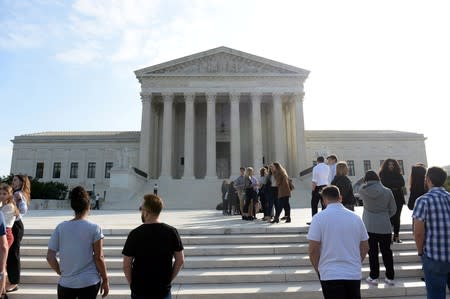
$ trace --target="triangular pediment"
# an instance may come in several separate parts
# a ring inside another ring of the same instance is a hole
[[[250,54],[225,47],[221,47],[188,56],[139,70],[135,72],[137,77],[147,76],[170,75],[214,75],[233,74],[237,75],[241,74],[252,75],[250,74],[262,75],[266,74],[289,75],[296,75],[307,76],[309,71],[271,60]]]

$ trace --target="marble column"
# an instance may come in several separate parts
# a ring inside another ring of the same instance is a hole
[[[162,132],[163,130],[162,143],[162,150],[161,169],[160,178],[165,177],[171,177],[172,157],[173,148],[172,147],[172,141],[173,135],[172,137],[173,104],[174,94],[163,94],[164,107],[163,118],[163,125]]]
[[[207,129],[206,148],[207,156],[206,175],[205,179],[217,179],[216,164],[216,127],[215,112],[216,98],[216,94],[206,94],[207,108],[207,119],[206,123]]]
[[[230,141],[231,170],[231,178],[237,178],[240,174],[241,160],[240,137],[240,113],[239,109],[240,99],[240,93],[231,93],[230,96]]]
[[[142,104],[141,130],[140,139],[139,162],[139,169],[149,174],[150,166],[150,149],[151,127],[151,114],[152,96],[145,94],[141,94]]]
[[[297,160],[297,164],[299,169],[298,172],[305,170],[307,168],[306,155],[306,147],[304,130],[304,124],[303,103],[304,93],[294,93],[295,113],[295,124],[296,134],[297,154],[296,152]],[[299,175],[299,173],[296,174]]]
[[[263,165],[263,154],[262,135],[261,124],[262,126],[261,117],[261,107],[262,93],[251,93],[252,111],[252,134],[253,156],[253,166],[256,174],[259,170]]]
[[[194,179],[194,133],[195,129],[194,122],[195,115],[194,114],[194,106],[195,94],[185,94],[185,125],[184,148],[184,170],[183,179]]]
[[[273,93],[273,127],[275,154],[275,161],[278,161],[284,168],[285,164],[285,133],[283,129],[283,123],[282,94],[280,93]]]

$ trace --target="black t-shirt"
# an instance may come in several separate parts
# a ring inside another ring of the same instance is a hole
[[[156,223],[152,224],[143,224],[130,232],[124,246],[122,253],[123,255],[134,258],[132,266],[132,277],[131,290],[133,294],[144,296],[152,295],[152,298],[164,298],[170,292],[173,260],[174,252],[178,252],[183,250],[183,246],[177,230],[173,227],[163,223]]]

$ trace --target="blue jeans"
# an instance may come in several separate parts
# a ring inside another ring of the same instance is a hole
[[[446,284],[450,291],[450,263],[442,262],[433,260],[423,255],[422,257],[423,267],[425,278],[427,294],[427,299],[446,299]]]
[[[135,295],[136,294],[131,294],[131,299],[172,299],[171,292],[169,292],[165,297],[161,298],[151,297]]]

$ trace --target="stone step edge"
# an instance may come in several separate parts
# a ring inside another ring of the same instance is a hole
[[[254,272],[265,272],[270,271],[274,273],[293,273],[296,271],[313,271],[312,265],[305,265],[303,266],[299,266],[289,267],[285,266],[279,267],[250,267],[240,268],[236,267],[230,268],[208,268],[207,270],[199,268],[191,269],[182,269],[180,273],[183,275],[195,275],[199,272],[207,272],[211,275],[217,275],[222,276],[243,274],[244,275],[250,275]],[[31,276],[35,275],[46,276],[56,276],[56,274],[50,267],[43,269],[39,268],[37,269],[23,268],[21,271],[23,276]],[[422,264],[418,262],[419,263],[400,263],[394,264],[394,270],[399,271],[415,271],[422,268]],[[122,276],[123,274],[122,269],[109,269],[107,273],[111,276]],[[369,265],[363,265],[362,272],[367,272],[369,269]],[[380,272],[384,272],[385,270],[384,266],[380,264]],[[256,273],[256,275],[260,275],[260,273]]]
[[[215,295],[225,294],[229,295],[234,294],[278,293],[283,292],[320,292],[320,285],[319,281],[307,281],[309,282],[269,283],[265,282],[259,283],[237,283],[210,285],[208,284],[174,284],[172,287],[172,294],[176,295],[189,294],[203,295],[210,294],[217,294]],[[377,286],[368,285],[365,281],[361,281],[361,290],[362,294],[375,293],[379,293],[377,296],[388,293],[394,293],[393,296],[421,295],[425,293],[425,284],[419,280],[408,278],[396,280],[396,285],[391,286],[381,283]],[[35,294],[56,294],[56,284],[21,284],[19,291],[15,292],[14,295]],[[110,294],[129,294],[129,290],[127,285],[112,285],[110,288]],[[399,289],[402,294],[398,294]],[[13,292],[10,297],[13,298]]]

